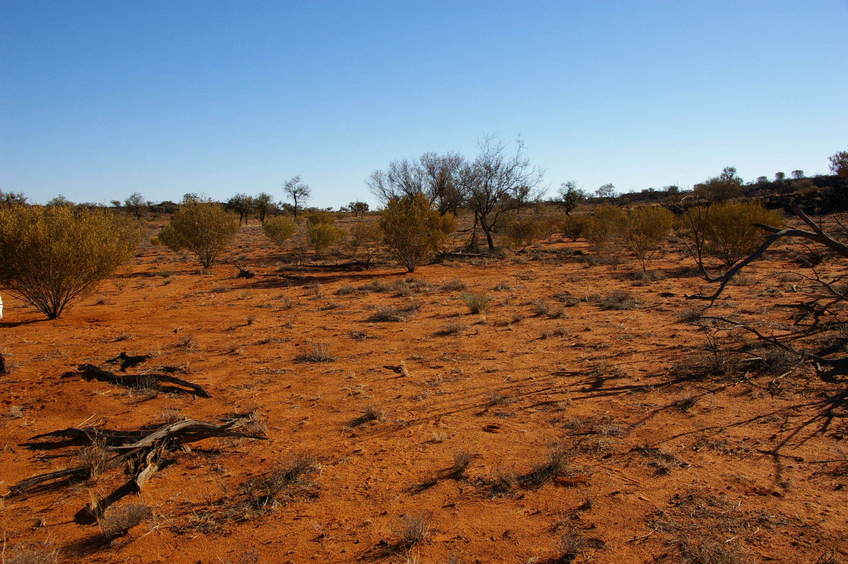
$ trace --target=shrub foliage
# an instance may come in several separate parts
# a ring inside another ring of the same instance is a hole
[[[138,226],[127,218],[105,210],[77,209],[67,206],[39,207],[14,206],[0,209],[0,284],[51,319],[58,318],[70,302],[91,292],[97,284],[130,258],[139,242],[140,234]]]
[[[385,243],[398,262],[406,268],[408,272],[413,272],[417,266],[438,251],[446,238],[455,228],[455,217],[451,214],[439,215],[438,211],[434,209],[429,199],[420,192],[404,196],[391,198],[381,216],[380,227],[383,233]]]
[[[238,217],[225,211],[220,205],[210,202],[189,202],[182,205],[172,218],[170,223],[159,233],[159,240],[174,251],[186,250],[197,256],[203,268],[208,269],[215,261],[218,256],[234,239],[239,230],[239,222]]]
[[[263,232],[265,236],[277,245],[281,246],[293,236],[297,229],[297,226],[293,219],[287,216],[282,215],[266,219],[262,226]]]
[[[647,262],[658,250],[667,237],[673,226],[674,216],[669,210],[656,206],[646,206],[632,209],[628,214],[625,229],[625,245],[636,257],[640,261],[643,271],[647,271]]]

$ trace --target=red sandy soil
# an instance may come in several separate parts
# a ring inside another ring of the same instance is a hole
[[[683,319],[687,311],[704,304],[685,299],[685,294],[712,289],[671,246],[650,264],[657,280],[641,280],[635,261],[589,265],[586,243],[553,239],[500,259],[474,258],[423,266],[410,276],[383,257],[372,270],[354,272],[295,267],[250,224],[225,258],[257,271],[255,279],[236,278],[233,266],[221,263],[203,275],[189,258],[147,244],[133,262],[53,322],[23,304],[6,295],[6,317],[0,324],[0,347],[14,367],[0,382],[0,492],[28,476],[76,465],[75,449],[36,451],[20,445],[36,434],[87,424],[126,430],[179,417],[211,421],[235,412],[254,410],[266,421],[268,440],[207,438],[153,476],[140,494],[120,501],[149,505],[153,514],[122,538],[97,546],[98,526],[74,524],[72,516],[95,496],[104,496],[125,479],[119,470],[68,488],[0,500],[0,528],[7,562],[23,547],[44,542],[68,562],[266,563],[379,561],[390,562],[791,562],[844,561],[848,556],[848,422],[845,418],[845,379],[825,383],[806,365],[779,375],[738,368],[722,376],[699,377],[696,361],[705,360],[710,337],[729,349],[751,339],[743,330],[703,329]],[[778,305],[803,301],[797,277],[774,273],[798,269],[788,245],[752,267],[717,303],[712,314],[773,321],[770,331],[786,326],[790,314]],[[140,373],[165,365],[185,368],[181,377],[203,386],[212,397],[131,390],[63,374],[86,362],[114,371],[105,361],[123,352],[156,356],[127,373]],[[244,481],[265,474],[300,452],[314,456],[320,466],[306,492],[295,492],[264,512],[230,513]],[[526,476],[554,452],[563,454],[563,470],[538,485]],[[404,521],[423,518],[429,528],[425,540],[411,547],[400,546]],[[402,322],[371,321],[378,307],[418,305]],[[462,292],[485,292],[492,301],[485,315],[468,313]],[[604,309],[602,301],[618,289],[638,300],[631,309]],[[299,362],[295,359],[317,343],[326,344],[334,362]],[[459,451],[475,455],[464,474],[450,477],[447,471]],[[397,286],[385,291],[344,292],[374,281]],[[381,418],[350,427],[371,406]],[[838,395],[831,420],[822,407]]]

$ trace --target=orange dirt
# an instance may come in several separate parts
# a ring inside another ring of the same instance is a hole
[[[584,562],[726,562],[717,556],[736,552],[752,561],[813,562],[823,554],[848,559],[848,429],[843,398],[828,426],[823,427],[822,402],[846,392],[845,380],[827,384],[805,367],[785,376],[743,372],[697,379],[690,360],[703,357],[710,333],[680,319],[696,304],[683,295],[713,288],[692,272],[690,262],[671,250],[652,262],[657,281],[638,280],[636,262],[588,265],[586,244],[552,240],[502,259],[464,259],[421,267],[411,276],[384,260],[370,271],[350,272],[293,267],[251,224],[226,258],[258,272],[254,279],[235,278],[235,268],[221,263],[204,276],[188,258],[147,245],[133,263],[52,322],[7,295],[0,345],[14,369],[0,380],[0,491],[30,476],[76,464],[74,449],[36,452],[20,445],[34,435],[85,423],[125,430],[179,416],[210,421],[237,411],[256,410],[267,423],[268,440],[208,439],[175,456],[175,463],[152,476],[140,495],[120,502],[150,505],[153,515],[106,547],[90,542],[99,529],[73,523],[73,515],[95,495],[104,496],[125,479],[119,470],[65,489],[0,500],[0,532],[5,535],[7,559],[18,546],[44,541],[59,549],[65,561],[202,563],[241,562]],[[802,301],[794,281],[773,274],[790,268],[790,248],[784,247],[757,264],[716,304],[715,312],[785,322],[789,314],[775,305]],[[248,515],[225,513],[242,483],[305,451],[320,462],[310,495],[295,495],[269,511]],[[123,352],[156,356],[127,373],[135,374],[164,365],[184,367],[182,377],[204,387],[212,398],[131,390],[63,374],[86,362],[117,371],[103,362]],[[430,527],[424,542],[402,547],[403,516],[422,516]],[[486,315],[469,314],[455,280],[492,298]],[[616,290],[628,291],[638,302],[631,310],[603,309],[601,301]],[[528,473],[558,451],[563,469],[536,481]],[[401,308],[417,306],[398,322],[371,321],[378,307]],[[326,344],[334,362],[296,362],[317,343]],[[464,473],[450,474],[456,452],[474,454]],[[719,345],[738,346],[745,332],[717,331]],[[387,291],[346,291],[374,281],[397,286]],[[350,426],[370,406],[380,418]],[[407,278],[426,285],[402,285]]]

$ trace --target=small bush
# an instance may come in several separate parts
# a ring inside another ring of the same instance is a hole
[[[0,209],[0,285],[51,319],[59,318],[70,302],[91,293],[101,281],[130,259],[140,240],[139,228],[126,217],[104,210],[76,210],[67,206],[37,207],[13,206]]]
[[[451,214],[441,215],[432,206],[431,202],[421,193],[407,196],[391,198],[380,218],[380,226],[385,242],[395,259],[410,272],[438,251],[446,238],[455,228],[455,219]]]
[[[298,362],[320,363],[321,362],[334,362],[337,358],[331,354],[329,345],[322,343],[317,343],[312,345],[308,351],[299,355],[294,359]]]
[[[538,217],[528,215],[514,215],[505,224],[503,228],[503,232],[511,248],[521,248],[526,247],[538,240],[543,236],[545,227]]]
[[[266,219],[262,226],[262,230],[266,237],[279,246],[283,246],[292,236],[297,231],[297,226],[293,219],[287,216],[282,215]]]
[[[239,230],[239,221],[237,216],[227,212],[220,205],[210,202],[194,202],[183,204],[173,216],[170,222],[159,234],[160,241],[174,251],[187,250],[196,256],[204,269],[210,268],[220,253],[231,244]]]
[[[133,504],[121,506],[113,506],[109,508],[98,522],[102,536],[108,539],[116,538],[127,534],[129,530],[139,524],[151,514],[151,508],[145,505]]]
[[[765,231],[759,228],[754,224],[764,224],[776,227],[782,226],[783,218],[778,212],[767,210],[758,204],[754,203],[724,203],[711,206],[707,215],[706,240],[705,245],[707,253],[720,260],[728,267],[752,253],[763,243],[767,235]]]
[[[638,301],[629,293],[624,291],[614,291],[601,300],[600,305],[602,309],[611,310],[626,310],[633,309],[638,305]]]
[[[566,216],[560,223],[559,229],[563,236],[567,237],[574,241],[583,236],[588,224],[587,217],[585,216]]]
[[[586,220],[586,224],[583,230],[583,235],[592,245],[598,249],[603,249],[615,243],[621,238],[626,222],[626,213],[620,208],[609,205],[601,205],[596,209],[594,214]]]
[[[647,262],[658,250],[661,244],[665,241],[672,229],[674,218],[673,214],[667,209],[656,206],[646,206],[632,209],[628,213],[624,231],[625,245],[637,258],[641,264],[643,272],[647,272]]]
[[[373,221],[362,221],[354,225],[350,230],[348,241],[349,248],[356,253],[360,248],[379,241],[383,235],[378,223]]]
[[[489,296],[484,293],[467,292],[463,294],[463,300],[471,313],[476,314],[485,313],[488,309],[491,299]]]
[[[326,222],[314,223],[310,222],[307,227],[307,233],[309,241],[315,251],[320,254],[330,247],[337,244],[343,240],[344,236],[344,232],[332,223]]]
[[[451,322],[441,327],[436,333],[437,336],[449,336],[458,335],[464,332],[466,328],[462,323],[458,322]]]

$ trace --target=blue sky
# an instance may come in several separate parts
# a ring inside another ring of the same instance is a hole
[[[520,135],[531,161],[545,170],[545,182],[552,190],[570,178],[589,191],[611,181],[621,192],[674,184],[689,186],[734,164],[745,179],[803,168],[808,174],[827,172],[827,156],[848,146],[848,4],[845,0],[467,1],[366,1],[65,0],[58,2],[0,0],[0,190],[22,191],[38,202],[61,193],[73,201],[110,201],[138,191],[151,201],[176,200],[189,191],[220,198],[266,190],[282,200],[281,182],[299,173],[313,187],[313,205],[336,206],[358,199],[372,200],[363,179],[395,158],[415,157],[426,151],[459,151],[472,156],[480,139],[491,134],[510,141]]]

